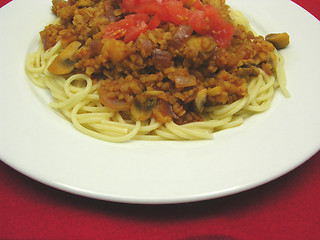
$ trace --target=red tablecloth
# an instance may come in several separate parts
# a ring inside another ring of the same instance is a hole
[[[14,240],[31,239],[37,240],[44,239],[109,239],[113,240],[124,239],[206,240],[243,240],[247,239],[316,240],[320,238],[320,153],[319,152],[304,164],[290,173],[272,182],[248,191],[227,197],[201,202],[176,205],[166,205],[154,206],[122,204],[95,200],[77,196],[51,188],[28,178],[12,169],[0,161],[0,239]],[[320,19],[320,0],[295,0],[296,2]],[[0,0],[0,7],[10,1]]]

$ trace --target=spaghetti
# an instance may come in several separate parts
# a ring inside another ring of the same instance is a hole
[[[52,108],[56,109],[80,131],[90,136],[110,142],[124,142],[132,139],[141,140],[182,140],[211,139],[214,132],[241,125],[245,119],[254,114],[263,112],[270,108],[271,103],[276,90],[279,86],[285,96],[289,96],[286,86],[283,68],[283,59],[274,49],[274,53],[277,58],[276,69],[272,75],[268,74],[261,68],[258,69],[258,74],[254,77],[250,77],[246,88],[247,94],[229,104],[206,105],[200,115],[202,121],[191,121],[183,124],[179,124],[172,120],[164,122],[158,121],[153,117],[143,120],[136,120],[130,116],[130,111],[118,111],[102,104],[99,96],[99,92],[102,82],[94,79],[84,73],[77,73],[62,75],[53,74],[47,70],[51,63],[57,58],[64,48],[60,39],[54,46],[46,50],[41,41],[38,50],[28,56],[26,63],[26,72],[31,81],[38,87],[48,89],[54,100],[50,105]],[[248,21],[238,12],[233,12],[231,15],[235,22],[246,26],[249,29]]]

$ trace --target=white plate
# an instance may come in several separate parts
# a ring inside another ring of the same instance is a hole
[[[320,113],[319,109],[320,97],[320,70],[318,58],[320,51],[320,25],[318,20],[298,6],[288,0],[233,0],[226,3],[240,10],[247,16],[256,30],[262,35],[272,32],[288,32],[291,38],[291,46],[281,52],[285,56],[288,87],[292,97],[286,100],[278,91],[270,110],[249,119],[242,126],[215,134],[214,139],[207,141],[160,142],[134,141],[118,144],[104,142],[87,136],[74,129],[70,123],[60,117],[47,105],[50,100],[48,92],[31,85],[24,72],[24,64],[27,54],[35,49],[38,39],[38,32],[51,21],[50,10],[51,0],[15,0],[0,10],[0,68],[1,76],[0,99],[0,158],[6,163],[22,173],[47,185],[69,192],[93,198],[119,202],[156,204],[188,202],[220,197],[243,191],[255,187],[272,180],[297,167],[317,152],[320,146]]]

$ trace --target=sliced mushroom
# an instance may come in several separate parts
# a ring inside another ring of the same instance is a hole
[[[278,60],[276,55],[272,53],[268,56],[267,60],[268,58],[268,63],[269,61],[272,66],[272,71],[275,72],[277,68],[277,64]]]
[[[75,62],[70,60],[70,59],[76,52],[80,47],[81,43],[77,41],[74,41],[67,46],[55,59],[48,67],[48,71],[53,74],[62,75],[70,73],[74,70],[74,66]]]
[[[268,34],[265,38],[265,40],[271,43],[275,46],[276,49],[282,49],[288,46],[290,42],[289,39],[289,35],[286,33],[277,33],[275,34]]]
[[[221,94],[222,94],[223,90],[222,86],[217,86],[213,88],[211,88],[207,91],[207,95],[212,97],[217,96]]]
[[[198,92],[196,97],[194,101],[195,106],[197,111],[200,113],[203,111],[205,103],[206,103],[207,95],[207,89],[203,88],[205,89],[203,89]]]
[[[259,75],[259,71],[257,67],[249,63],[245,63],[237,70],[237,74],[238,76],[247,78],[248,77],[257,77]]]
[[[136,96],[132,104],[131,105],[130,110],[133,117],[136,121],[143,121],[148,119],[151,118],[153,110],[157,102],[155,97],[148,97],[148,98]]]

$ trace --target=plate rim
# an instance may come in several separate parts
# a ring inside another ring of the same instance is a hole
[[[285,169],[279,172],[275,172],[267,178],[262,179],[259,181],[251,182],[215,192],[211,192],[191,194],[187,196],[163,197],[164,198],[154,197],[147,197],[116,195],[109,195],[105,193],[100,193],[86,189],[82,189],[62,182],[55,179],[46,179],[46,177],[38,173],[33,171],[22,164],[20,160],[12,162],[8,152],[4,152],[0,145],[0,157],[2,161],[17,171],[37,181],[60,190],[87,197],[103,200],[128,203],[149,204],[166,204],[190,202],[217,198],[245,191],[264,184],[273,180],[291,171],[302,164],[314,155],[319,150],[320,144],[318,141],[314,146],[308,148],[307,154],[302,154],[304,157],[299,157],[299,161],[296,161]],[[0,18],[3,13],[14,7],[16,3],[21,4],[22,1],[14,0],[2,8],[0,8],[5,10],[0,10]],[[313,17],[313,15],[307,12],[298,5],[288,0],[285,4],[293,4],[300,9],[299,11],[304,12],[304,16]],[[45,106],[40,102],[31,108],[34,114],[38,106],[42,110]],[[90,139],[99,145],[116,146],[113,144],[102,143],[98,140]],[[55,113],[48,109],[44,117],[54,115]],[[218,139],[220,137],[224,138],[225,134],[216,134]],[[55,122],[65,121],[64,119],[57,120],[51,119]],[[278,99],[280,105],[284,103],[284,100]],[[70,134],[80,135],[74,131],[70,131]],[[150,143],[141,140],[149,147]],[[239,135],[239,131],[237,130],[232,132]],[[30,97],[32,93],[30,92],[25,94]],[[70,127],[66,124],[63,129]],[[32,2],[39,2],[39,0],[33,0]],[[30,131],[25,130],[25,133],[30,133]],[[0,140],[6,140],[0,136]],[[244,2],[249,2],[253,0],[247,0]],[[21,91],[23,91],[23,87],[21,86]],[[129,146],[128,143],[123,145]],[[8,133],[5,137],[9,137]],[[182,145],[190,145],[189,143]],[[136,146],[136,143],[131,144]],[[85,137],[82,135],[81,139]],[[89,138],[86,135],[85,138]],[[270,1],[275,2],[276,0]]]

